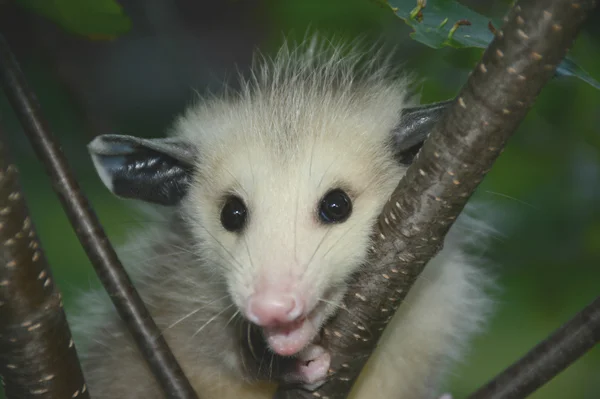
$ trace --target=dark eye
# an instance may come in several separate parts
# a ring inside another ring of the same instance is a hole
[[[352,210],[352,202],[346,193],[340,189],[335,189],[326,194],[321,201],[319,208],[319,217],[322,222],[327,224],[344,222],[350,215]]]
[[[222,209],[220,219],[223,226],[227,231],[236,232],[242,230],[245,225],[247,217],[247,208],[240,198],[232,195],[226,198],[225,203]]]

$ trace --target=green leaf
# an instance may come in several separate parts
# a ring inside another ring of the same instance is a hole
[[[413,39],[430,47],[437,49],[447,46],[455,48],[463,48],[472,47],[485,49],[494,37],[492,30],[497,29],[502,25],[501,21],[491,19],[477,13],[453,0],[388,0],[388,4],[400,19],[415,30],[410,34]],[[574,76],[600,90],[600,84],[568,56],[559,66],[556,72],[557,76]]]
[[[566,57],[563,61],[558,67],[556,72],[558,76],[574,76],[589,84],[593,87],[600,90],[600,83],[593,78],[583,69],[574,62],[570,57]]]
[[[430,47],[438,49],[445,46],[450,46],[456,48],[472,47],[485,48],[494,37],[488,26],[490,19],[477,13],[453,0],[428,0],[424,8],[420,7],[418,3],[425,3],[415,0],[389,0],[389,4],[400,18],[413,28],[412,38]],[[469,25],[457,25],[468,21]]]
[[[87,37],[91,39],[111,39],[117,36],[128,32],[131,26],[131,21],[124,13],[121,6],[114,0],[16,0],[17,4],[49,19],[56,23],[65,30],[71,33]]]

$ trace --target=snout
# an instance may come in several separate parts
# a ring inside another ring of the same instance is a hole
[[[304,314],[306,306],[305,302],[299,295],[288,292],[267,291],[265,292],[255,293],[248,298],[245,311],[247,319],[260,327],[271,327],[279,325],[292,323],[304,317]]]

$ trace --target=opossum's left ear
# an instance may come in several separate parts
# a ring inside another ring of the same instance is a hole
[[[405,164],[410,164],[435,124],[440,118],[445,110],[454,100],[450,100],[442,102],[404,109],[401,114],[400,122],[397,127],[393,130],[393,140],[396,156],[400,163]]]
[[[110,191],[119,197],[135,199],[157,204],[169,206],[176,205],[183,197],[187,190],[193,168],[193,161],[195,157],[189,146],[179,139],[172,138],[162,139],[145,139],[129,136],[109,134],[96,137],[88,146],[93,161],[100,178]]]

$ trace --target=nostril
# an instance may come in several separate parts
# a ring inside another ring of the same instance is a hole
[[[304,305],[303,307],[302,302],[295,297],[292,297],[293,304],[291,308],[289,309],[287,313],[288,321],[292,321],[295,320],[301,316],[304,310]]]
[[[284,293],[259,293],[251,296],[247,299],[246,314],[248,319],[255,324],[262,326],[268,326],[276,324],[288,323],[297,319],[303,314],[304,309],[303,302],[295,295]]]

